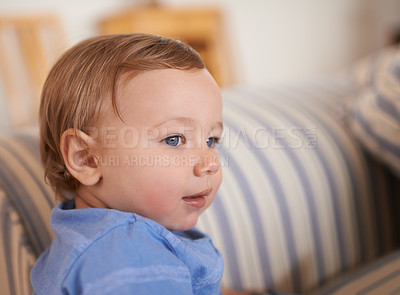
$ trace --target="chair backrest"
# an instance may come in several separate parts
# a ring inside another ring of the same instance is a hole
[[[0,98],[3,117],[8,117],[6,121],[10,127],[19,127],[36,122],[42,85],[49,69],[51,65],[58,56],[61,51],[65,49],[65,35],[59,20],[54,14],[31,14],[29,15],[0,15]]]

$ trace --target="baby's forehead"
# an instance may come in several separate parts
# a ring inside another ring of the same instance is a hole
[[[157,99],[161,97],[174,98],[186,102],[195,96],[199,92],[204,92],[204,94],[211,94],[204,91],[211,89],[220,96],[220,91],[218,86],[213,78],[206,69],[184,70],[171,68],[161,69],[142,71],[136,71],[123,73],[116,81],[114,92],[116,99],[125,100],[130,103],[136,103],[141,100],[144,96],[148,99],[152,98]],[[163,102],[168,103],[172,99],[167,99]]]
[[[158,70],[153,70],[137,73],[125,73],[117,83],[117,87],[112,98],[112,105],[115,111],[119,112],[120,117],[124,119],[133,117],[149,121],[153,121],[156,124],[171,118],[186,118],[199,119],[196,121],[205,121],[199,117],[210,115],[220,117],[222,114],[222,100],[220,90],[213,78],[205,69],[197,70],[162,69]],[[188,126],[189,120],[179,120],[175,123],[184,123]]]

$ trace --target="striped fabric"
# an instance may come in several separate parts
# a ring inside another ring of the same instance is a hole
[[[321,295],[336,295],[349,294],[372,295],[381,295],[385,294],[392,295],[400,294],[400,251],[396,251],[363,268],[360,270],[356,271],[333,283],[317,293]]]
[[[225,258],[226,269],[222,284],[239,289],[254,289],[269,287],[288,292],[308,293],[342,273],[370,261],[391,250],[398,244],[398,229],[392,224],[399,224],[396,212],[400,202],[399,181],[382,167],[369,159],[354,139],[344,122],[343,105],[355,97],[354,89],[338,80],[311,84],[287,85],[268,88],[238,88],[224,91],[224,119],[225,129],[221,148],[224,176],[223,184],[213,205],[201,218],[198,227],[210,234]]]
[[[400,49],[397,47],[391,47],[370,57],[363,61],[355,70],[354,75],[357,81],[364,89],[359,98],[352,107],[352,112],[350,117],[351,127],[357,137],[363,145],[378,158],[393,168],[396,173],[400,176]]]
[[[6,198],[4,192],[0,190],[0,226],[1,230],[0,251],[0,277],[1,295],[25,295],[32,294],[32,290],[29,279],[31,270],[36,259],[36,257],[33,253],[31,245],[29,242],[20,217],[10,202],[10,200]]]

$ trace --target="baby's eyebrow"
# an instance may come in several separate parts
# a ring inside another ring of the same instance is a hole
[[[185,117],[177,117],[175,118],[171,118],[163,121],[152,126],[151,129],[156,129],[161,127],[166,124],[171,123],[175,123],[182,124],[188,126],[192,126],[196,125],[196,121],[191,118]],[[211,130],[214,130],[219,129],[223,130],[223,123],[219,121],[212,126]]]
[[[195,125],[195,121],[191,118],[183,117],[177,117],[175,118],[171,118],[163,121],[152,126],[151,128],[155,128],[153,129],[159,128],[164,125],[168,123],[175,123],[187,125]]]

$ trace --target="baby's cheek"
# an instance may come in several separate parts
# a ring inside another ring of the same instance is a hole
[[[146,199],[150,205],[155,203],[161,206],[158,210],[162,210],[162,206],[167,207],[171,205],[171,203],[176,202],[176,200],[182,198],[181,194],[184,189],[183,184],[184,178],[172,173],[157,173],[155,172],[147,177],[146,186]]]

